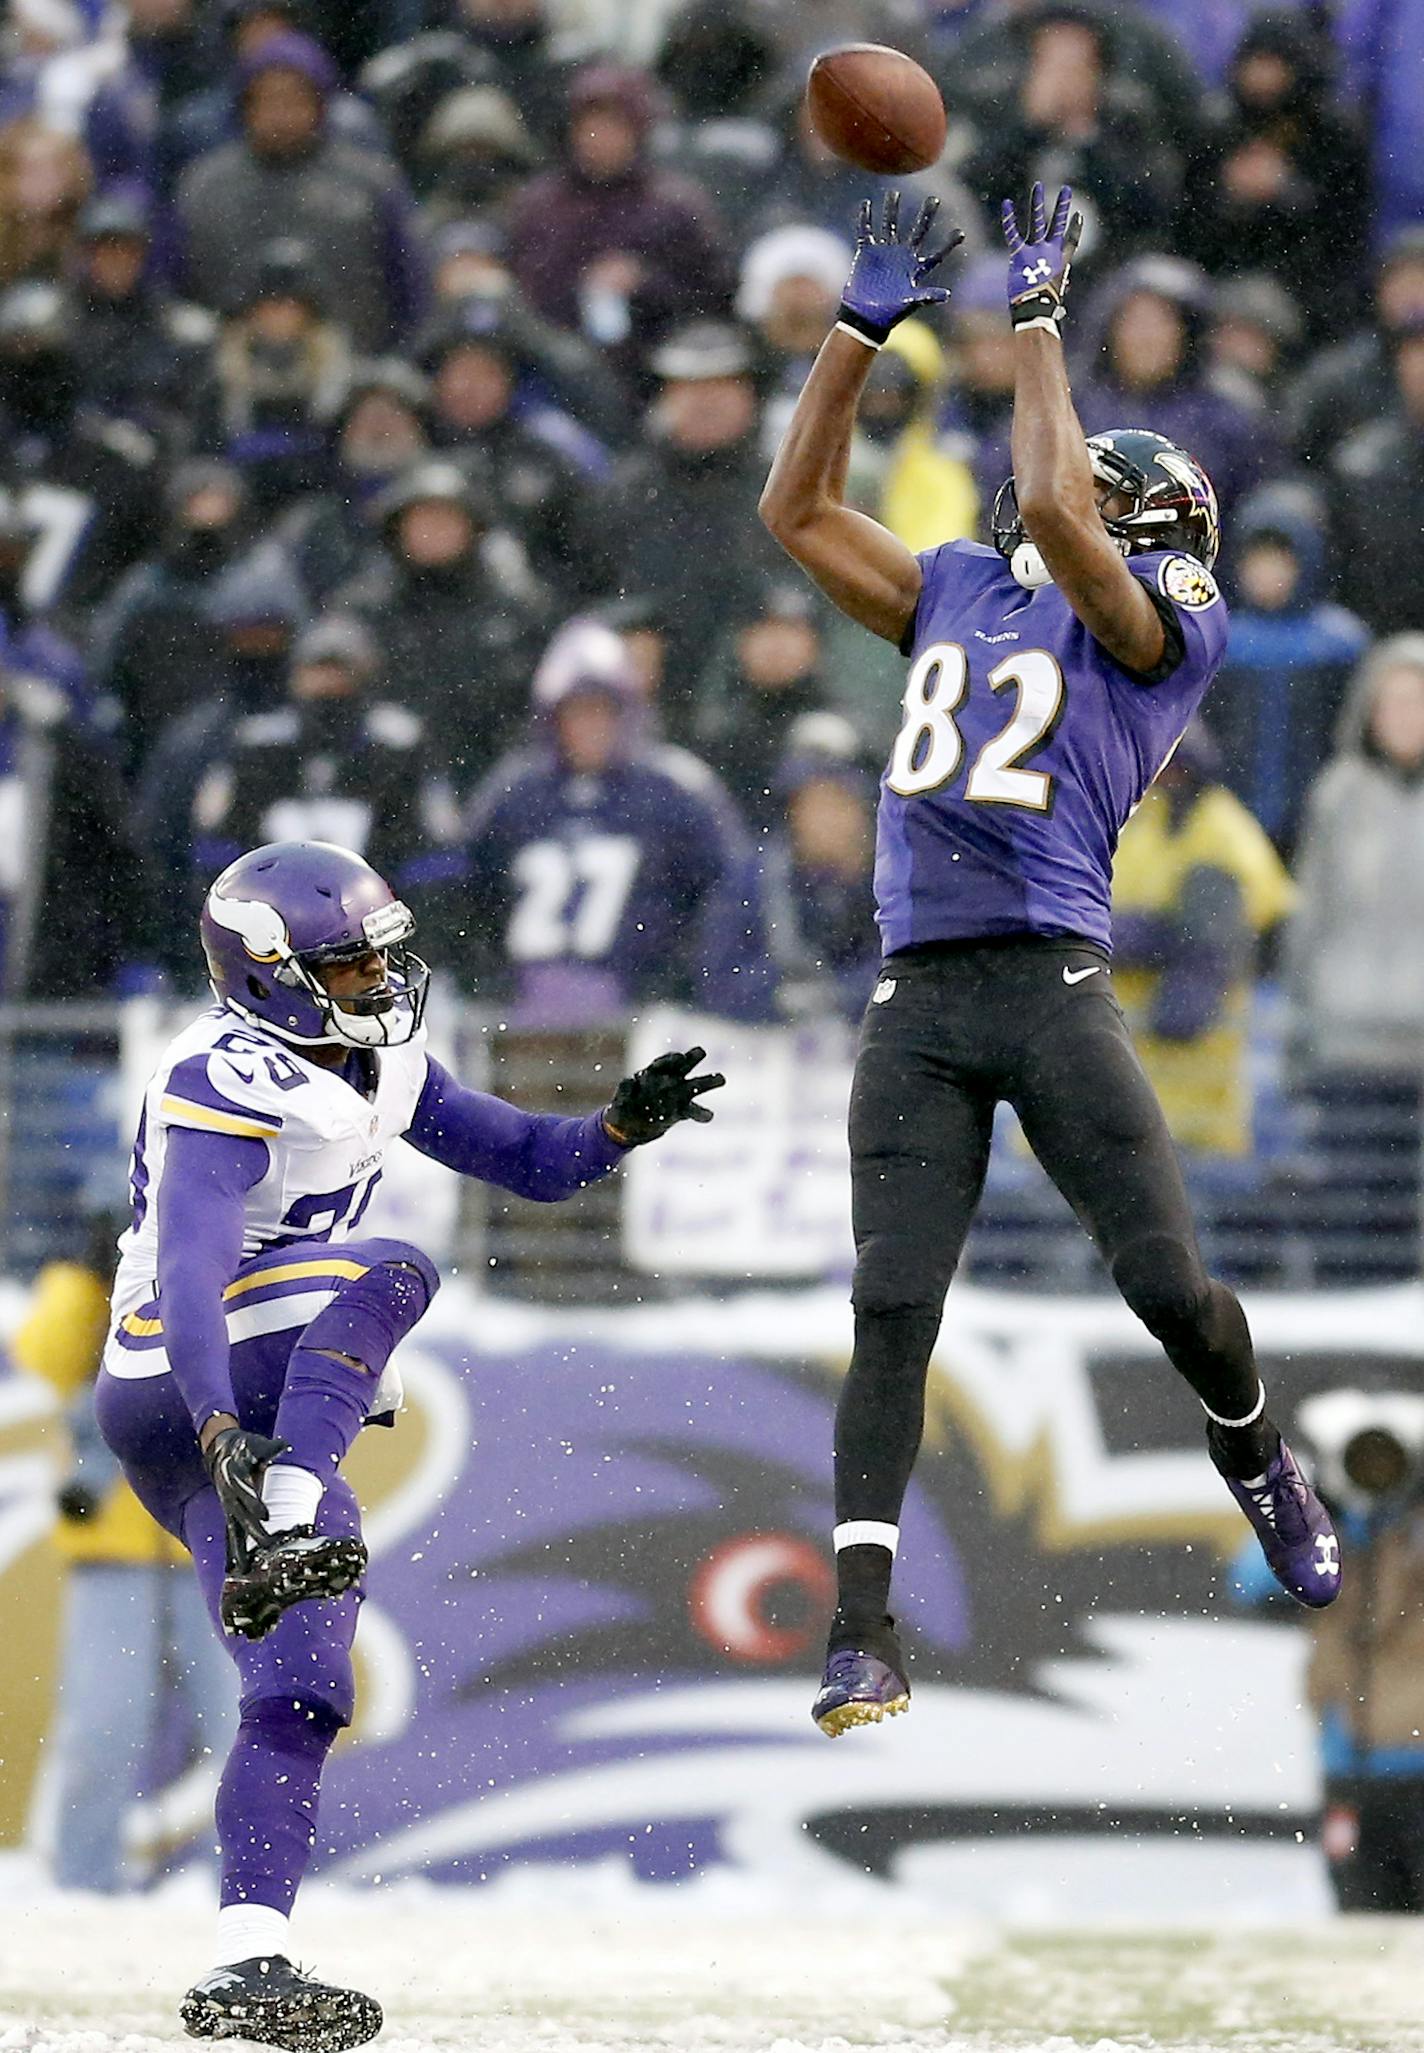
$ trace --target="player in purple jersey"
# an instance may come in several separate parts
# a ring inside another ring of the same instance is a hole
[[[837,1413],[835,1468],[838,1600],[814,1719],[830,1735],[908,1707],[908,1669],[887,1608],[902,1500],[922,1436],[925,1377],[947,1290],[984,1183],[996,1104],[1011,1103],[1037,1156],[1091,1233],[1118,1288],[1203,1404],[1209,1454],[1255,1529],[1276,1578],[1302,1603],[1321,1607],[1339,1593],[1339,1546],[1327,1515],[1268,1417],[1246,1320],[1235,1295],[1205,1272],[1175,1151],[1110,987],[1110,869],[1120,829],[1178,742],[1224,655],[1227,613],[1212,575],[1219,530],[1211,482],[1187,452],[1142,429],[1085,438],[1071,400],[1060,335],[1079,223],[1065,188],[1050,219],[1035,185],[1024,230],[1004,202],[1015,375],[1011,478],[995,505],[994,547],[959,541],[917,555],[843,499],[856,407],[875,353],[899,319],[948,295],[930,279],[951,246],[926,254],[935,201],[902,237],[893,193],[877,233],[868,202],[839,315],[802,392],[760,502],[764,523],[841,610],[910,657],[902,726],[881,784],[875,886],[885,965],[862,1028],[850,1114],[856,1266],[854,1354]]]
[[[428,1307],[439,1279],[419,1248],[357,1232],[389,1147],[401,1137],[447,1167],[534,1199],[566,1198],[679,1121],[713,1116],[698,1100],[723,1078],[693,1074],[703,1051],[664,1055],[619,1084],[608,1107],[581,1117],[534,1116],[459,1085],[424,1049],[425,965],[407,949],[414,918],[361,857],[327,843],[295,842],[260,847],[232,864],[209,890],[200,927],[216,1004],[169,1044],[148,1089],[134,1151],[132,1224],[124,1236],[97,1402],[100,1425],[140,1500],[190,1551],[214,1621],[240,1671],[242,1720],[216,1798],[222,1891],[215,1968],[183,2000],[181,2019],[193,2037],[239,2037],[310,2053],[342,2053],[380,2029],[380,2006],[360,1992],[324,1985],[290,1962],[287,1919],[313,1846],[319,1784],[326,1753],[353,1712],[352,1644],[366,1561],[358,1505],[339,1464],[368,1419],[390,1424],[400,1395],[390,1356]]]

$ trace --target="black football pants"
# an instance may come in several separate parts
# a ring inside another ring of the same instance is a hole
[[[1222,1418],[1243,1419],[1257,1403],[1258,1383],[1247,1323],[1235,1297],[1204,1270],[1177,1156],[1112,992],[1108,958],[1089,944],[1022,937],[1001,943],[938,945],[890,957],[863,1022],[849,1114],[853,1185],[855,1350],[837,1413],[836,1518],[896,1523],[922,1434],[925,1380],[945,1297],[984,1185],[995,1107],[1002,1099],[1014,1108],[1036,1157],[1089,1231],[1123,1296],[1208,1408]]]

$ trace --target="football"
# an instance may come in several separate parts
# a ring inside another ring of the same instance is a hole
[[[811,66],[805,95],[811,124],[821,140],[839,158],[871,173],[898,175],[922,170],[939,158],[945,142],[947,122],[943,102],[935,82],[919,64],[902,52],[876,44],[853,43],[825,52]]]

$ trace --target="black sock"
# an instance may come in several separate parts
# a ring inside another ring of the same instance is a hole
[[[926,1374],[940,1319],[939,1310],[868,1310],[856,1308],[854,1353],[838,1402],[835,1431],[835,1506],[837,1523],[860,1520],[897,1524],[923,1431]]]
[[[887,1614],[894,1557],[888,1546],[872,1544],[855,1544],[841,1548],[836,1555],[838,1594],[836,1627],[881,1623]]]
[[[1213,1458],[1221,1471],[1234,1479],[1250,1480],[1262,1476],[1279,1450],[1279,1432],[1264,1412],[1257,1420],[1246,1426],[1223,1426],[1213,1419],[1208,1421],[1208,1438]]]

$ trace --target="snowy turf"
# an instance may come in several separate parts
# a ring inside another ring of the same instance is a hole
[[[581,1916],[560,1908],[493,1906],[486,1895],[414,1886],[359,1895],[314,1887],[300,1914],[300,1954],[325,1976],[356,1980],[386,2005],[383,2053],[642,2053],[642,2048],[734,2053],[1094,2053],[1167,2046],[1183,2053],[1424,2053],[1424,1926],[1408,1920],[1345,1920],[1293,1934],[1105,1931],[1007,1936],[868,1912],[852,1917],[687,1917],[670,1904]],[[113,1904],[55,1894],[8,1898],[0,1916],[0,2053],[150,2053],[183,2040],[173,2012],[177,1995],[205,1964],[209,1919],[198,1891],[187,1888]]]

